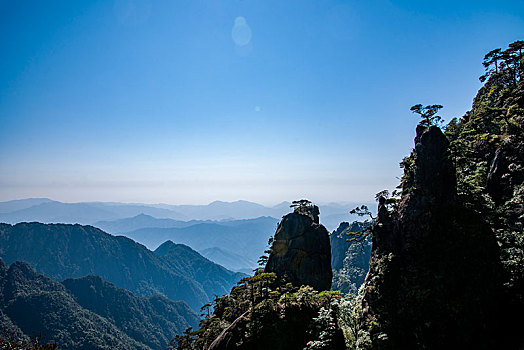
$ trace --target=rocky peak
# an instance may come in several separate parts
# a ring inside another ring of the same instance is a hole
[[[331,252],[329,234],[325,227],[319,223],[319,210],[317,206],[297,207],[294,212],[284,216],[277,228],[271,249],[271,253],[265,268],[265,272],[273,272],[277,274],[280,283],[286,283],[291,282],[294,286],[309,285],[319,291],[330,289],[332,277],[331,262]]]
[[[319,214],[320,214],[318,206],[314,205],[307,205],[305,206],[299,206],[294,209],[294,212],[303,215],[309,216],[315,222],[313,223],[319,224]]]
[[[414,166],[406,170],[409,180],[404,185],[399,208],[391,213],[386,207],[384,198],[379,201],[377,218],[373,227],[373,243],[370,269],[364,286],[362,327],[369,332],[373,348],[436,348],[473,347],[478,344],[482,348],[494,346],[487,337],[496,317],[497,303],[500,299],[501,275],[498,247],[490,227],[476,214],[466,209],[457,199],[455,170],[448,151],[449,142],[438,127],[422,128],[418,127],[413,154]]]
[[[447,201],[454,201],[456,196],[456,186],[457,186],[455,169],[452,161],[449,156],[449,142],[445,136],[437,126],[425,127],[419,125],[416,132],[415,145],[412,156],[414,159],[414,165],[412,169],[407,169],[412,180],[407,183],[403,189],[402,203],[401,208],[416,206],[420,206],[419,200],[423,199],[426,205]]]

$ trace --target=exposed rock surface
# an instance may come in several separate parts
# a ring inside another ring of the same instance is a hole
[[[511,186],[508,186],[507,176],[509,172],[508,166],[504,150],[500,147],[496,152],[494,157],[491,162],[487,178],[486,184],[486,188],[491,197],[496,204],[500,204],[504,198],[509,196],[513,193]]]
[[[226,350],[235,348],[235,344],[241,342],[246,329],[248,322],[248,312],[246,312],[239,317],[215,339],[209,347],[208,350]]]
[[[356,295],[364,281],[369,269],[369,263],[371,252],[371,238],[368,237],[364,238],[356,236],[357,240],[351,241],[350,239],[349,232],[358,233],[364,230],[366,223],[356,221],[350,224],[346,222],[342,222],[337,229],[330,236],[332,258],[331,263],[333,271],[332,290],[337,290],[343,293],[348,293]]]
[[[348,240],[348,236],[344,233],[350,228],[350,224],[347,222],[342,222],[336,230],[332,232],[330,236],[331,252],[331,263],[332,269],[337,270],[341,269],[343,265],[343,261],[345,257],[346,252],[351,244]]]
[[[330,241],[328,232],[324,226],[319,223],[319,211],[317,205],[305,208],[298,208],[292,213],[285,215],[278,226],[271,249],[271,253],[265,268],[265,272],[274,272],[278,277],[278,283],[291,283],[296,286],[308,285],[319,291],[330,290],[332,278]]]
[[[463,207],[457,199],[455,171],[453,163],[448,154],[448,141],[438,127],[417,128],[412,166],[406,167],[401,200],[397,210],[388,211],[383,198],[379,202],[378,217],[374,224],[372,253],[369,272],[364,286],[362,326],[369,334],[368,347],[384,349],[415,348],[497,348],[492,335],[497,328],[497,311],[501,298],[501,268],[498,248],[493,232],[481,217]]]
[[[497,150],[489,165],[489,170],[486,181],[486,189],[493,201],[498,205],[510,200],[513,195],[515,188],[524,182],[524,170],[522,166],[524,163],[524,139],[519,140],[516,138],[508,138]]]

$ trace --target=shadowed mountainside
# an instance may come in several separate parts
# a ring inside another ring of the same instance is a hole
[[[103,317],[136,341],[146,345],[153,349],[165,349],[175,334],[180,334],[189,326],[196,327],[200,318],[183,302],[170,300],[160,295],[155,295],[148,297],[139,297],[124,289],[117,288],[112,284],[103,280],[98,276],[90,275],[79,279],[67,279],[62,283],[80,306]]]
[[[171,241],[167,241],[157,248],[154,252],[161,257],[175,270],[180,272],[194,280],[200,283],[210,300],[214,299],[216,295],[220,296],[229,293],[231,288],[242,278],[246,276],[245,274],[230,271],[223,267],[208,260],[198,253],[187,246],[182,244],[176,244]]]
[[[379,203],[378,216],[373,227],[373,246],[369,272],[364,285],[362,326],[369,334],[371,341],[370,348],[447,348],[456,347],[497,348],[497,337],[491,336],[492,332],[498,333],[499,313],[502,307],[502,266],[499,259],[500,253],[494,234],[487,223],[477,214],[463,206],[457,199],[455,168],[449,156],[449,142],[438,127],[433,126],[428,128],[418,126],[413,155],[414,164],[406,170],[403,184],[401,201],[396,210],[389,212],[382,197]]]
[[[184,266],[181,270],[158,255],[128,238],[112,236],[96,228],[89,226],[58,224],[23,223],[15,225],[0,224],[0,257],[9,263],[19,260],[25,261],[38,271],[56,280],[62,280],[68,278],[78,278],[91,274],[99,275],[103,279],[141,296],[150,296],[156,294],[162,294],[172,300],[184,300],[195,310],[212,299],[214,294],[220,294],[225,290],[230,289],[234,282],[227,284],[228,278],[218,274],[210,274],[205,288],[192,277],[200,274],[207,268],[217,271],[217,265],[188,248],[180,251],[179,258],[179,266]],[[199,256],[199,272],[191,271],[191,260]],[[235,274],[224,269],[225,276],[230,276]]]
[[[268,240],[275,228],[277,220],[271,217],[262,217],[256,219],[242,220],[219,223],[204,223],[181,228],[146,228],[126,233],[126,236],[143,244],[151,249],[155,249],[164,242],[169,240],[187,245],[196,250],[200,250],[217,247],[226,250],[232,251],[251,261],[256,261],[263,252],[267,245]]]
[[[11,331],[11,326],[16,325],[16,329],[27,337],[34,337],[41,335],[43,343],[59,343],[61,349],[148,349],[150,348],[134,340],[106,319],[92,312],[81,307],[67,291],[63,285],[37,273],[24,262],[15,262],[8,268],[2,260],[0,260],[0,296],[2,302],[0,306],[3,315],[2,330]]]
[[[338,290],[344,293],[348,293],[356,295],[364,281],[369,269],[369,263],[371,252],[371,239],[362,237],[356,240],[350,241],[349,233],[352,232],[356,233],[360,232],[364,229],[365,223],[359,222],[354,222],[351,224],[344,222],[339,225],[337,230],[333,231],[330,237],[332,257],[331,263],[333,271],[332,290]]]

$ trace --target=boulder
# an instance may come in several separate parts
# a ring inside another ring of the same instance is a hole
[[[265,272],[275,272],[278,278],[277,284],[291,283],[295,286],[308,285],[319,291],[330,290],[332,277],[331,262],[331,250],[328,230],[319,223],[319,211],[317,206],[298,207],[293,213],[285,215],[279,224],[275,234],[269,258],[265,268]]]

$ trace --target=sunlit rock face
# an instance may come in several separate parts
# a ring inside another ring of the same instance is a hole
[[[347,235],[344,233],[350,228],[350,224],[346,222],[342,222],[336,230],[332,234],[330,237],[331,251],[332,256],[331,261],[332,268],[336,270],[343,268],[343,261],[345,257],[346,252],[352,243],[347,239]]]
[[[277,274],[279,284],[291,283],[296,286],[308,285],[319,291],[330,290],[332,278],[331,261],[331,252],[329,236],[327,229],[319,223],[319,211],[317,205],[306,208],[297,208],[294,212],[284,216],[277,229],[271,249],[271,253],[264,272],[273,272]]]
[[[502,280],[498,248],[493,232],[480,216],[462,206],[457,197],[455,170],[448,149],[448,141],[438,127],[423,128],[418,127],[412,165],[406,169],[401,198],[398,209],[391,211],[387,210],[383,197],[379,204],[378,217],[374,224],[372,253],[369,272],[364,285],[363,306],[361,328],[368,332],[371,348],[397,349],[402,348],[497,348],[491,335],[497,326],[497,316],[501,295]]]

